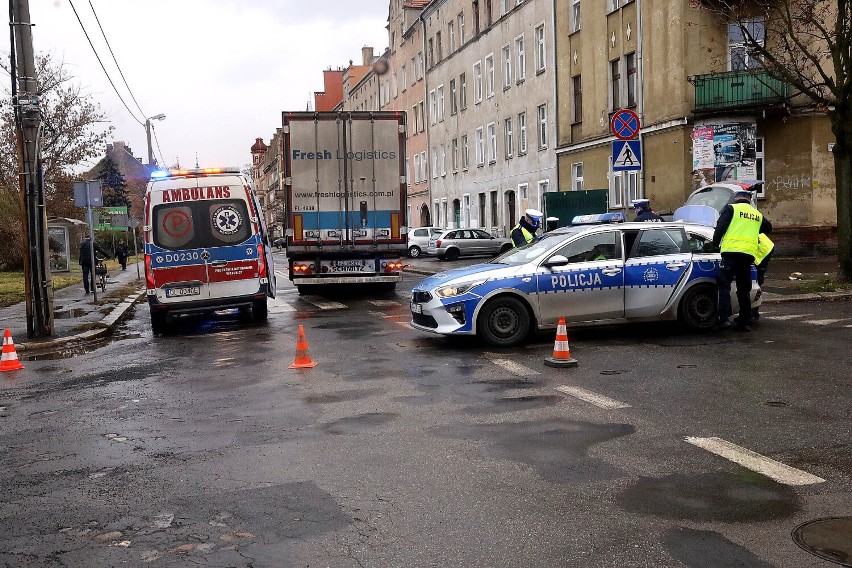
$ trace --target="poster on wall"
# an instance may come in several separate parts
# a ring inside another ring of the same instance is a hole
[[[756,122],[727,122],[718,124],[697,124],[692,132],[693,150],[693,190],[715,182],[749,180],[754,180],[756,176]]]
[[[49,257],[49,264],[51,272],[67,272],[71,271],[70,256],[69,235],[66,227],[48,226],[48,233]]]

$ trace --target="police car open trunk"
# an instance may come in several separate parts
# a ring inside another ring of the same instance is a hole
[[[381,283],[390,288],[402,279],[402,257],[406,251],[405,113],[385,112],[283,112],[284,169],[289,277],[302,290],[303,286],[348,283]]]

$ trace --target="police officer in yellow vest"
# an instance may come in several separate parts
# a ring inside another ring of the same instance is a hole
[[[729,319],[732,314],[730,291],[732,281],[736,280],[739,306],[739,315],[735,321],[737,330],[750,332],[752,319],[750,295],[751,287],[751,267],[759,250],[759,235],[771,233],[772,225],[760,212],[751,205],[752,193],[744,189],[735,193],[735,203],[726,205],[720,214],[713,237],[713,245],[720,247],[722,261],[717,277],[719,299],[717,329],[723,329],[731,326]]]
[[[520,219],[518,223],[511,231],[510,236],[515,247],[521,246],[530,242],[535,238],[535,232],[538,230],[543,213],[534,209],[527,209],[524,216]]]
[[[774,250],[774,244],[766,234],[762,233],[759,236],[758,247],[758,251],[754,261],[757,272],[757,282],[762,287],[765,279],[765,275]],[[752,310],[752,321],[758,320],[760,316],[759,312],[759,308],[755,307]]]

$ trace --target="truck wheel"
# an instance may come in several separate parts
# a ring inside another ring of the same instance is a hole
[[[457,249],[448,249],[445,254],[445,259],[448,261],[453,261],[458,259],[460,254],[459,250]]]
[[[490,300],[482,310],[477,321],[477,330],[480,337],[492,346],[501,347],[507,347],[519,344],[526,338],[530,330],[530,316],[524,304],[520,300],[507,296]]]
[[[151,321],[152,331],[156,334],[161,334],[165,333],[167,321],[168,314],[164,311],[151,311]]]
[[[304,285],[297,285],[298,294],[300,295],[304,295],[311,294],[313,289],[313,285],[308,285],[302,284]]]
[[[421,250],[418,246],[414,245],[412,245],[408,250],[408,255],[413,258],[418,258],[421,254]]]
[[[717,317],[717,302],[718,296],[716,288],[711,286],[699,286],[688,291],[684,296],[680,303],[679,310],[679,317],[682,322],[690,328],[698,330],[704,330],[712,328],[715,325]]]
[[[254,321],[259,322],[266,321],[268,317],[268,308],[267,299],[265,298],[262,300],[257,300],[252,303],[252,317]]]

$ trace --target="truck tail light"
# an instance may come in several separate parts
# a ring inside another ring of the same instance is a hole
[[[152,263],[150,255],[146,254],[144,257],[145,268],[146,286],[147,289],[155,289],[155,283],[152,270]]]
[[[295,275],[308,275],[312,274],[315,267],[315,265],[311,263],[304,263],[294,262],[292,266],[292,270]]]
[[[391,272],[402,271],[404,265],[401,261],[397,260],[389,261],[387,263],[383,263],[384,269],[385,267],[385,272]]]

